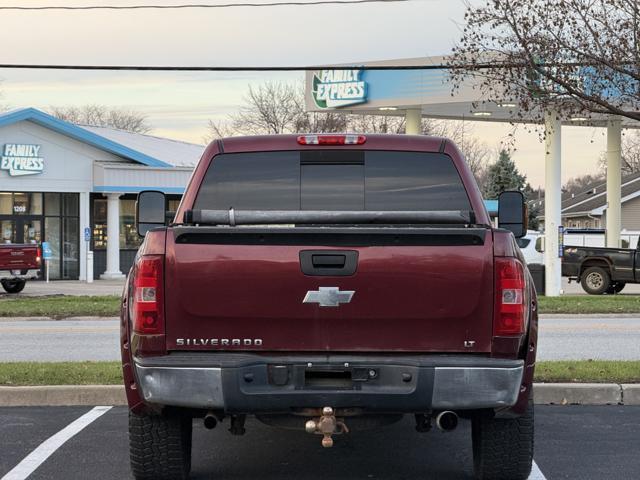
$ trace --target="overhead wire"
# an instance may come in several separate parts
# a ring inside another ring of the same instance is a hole
[[[341,5],[375,3],[402,3],[416,0],[312,0],[306,1],[284,0],[286,1],[264,2],[245,2],[213,4],[208,3],[192,4],[169,4],[165,5],[159,4],[117,5],[52,5],[30,6],[21,5],[7,6],[0,6],[0,10],[31,11],[60,10],[65,11],[109,10],[127,10],[160,9],[166,10],[171,9],[203,9],[251,7],[303,6],[326,5]]]

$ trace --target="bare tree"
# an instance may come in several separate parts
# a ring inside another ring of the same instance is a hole
[[[348,130],[348,116],[343,113],[338,111],[320,112],[311,112],[305,113],[303,107],[303,111],[299,117],[299,121],[296,127],[296,131],[301,133],[320,132],[328,133],[337,132],[344,132]]]
[[[231,124],[234,131],[249,134],[279,134],[293,132],[300,121],[300,116],[302,111],[298,91],[294,85],[277,82],[267,82],[255,88],[249,85],[248,93],[244,99],[244,105],[240,107],[239,112],[231,118]]]
[[[372,115],[350,114],[334,110],[323,112],[306,112],[304,102],[304,83],[292,83],[267,82],[257,87],[250,87],[237,114],[233,114],[221,121],[209,121],[206,142],[216,138],[247,134],[316,133],[350,132],[367,133],[389,133],[400,134],[405,133],[405,117],[400,115]],[[434,135],[452,139],[462,151],[473,173],[479,180],[483,177],[490,151],[485,144],[472,135],[470,123],[428,119],[422,119],[421,134]]]
[[[136,133],[148,133],[152,128],[147,119],[146,115],[130,109],[112,108],[103,105],[91,104],[77,107],[70,106],[66,107],[59,107],[53,106],[49,107],[49,113],[54,116],[63,120],[73,123],[91,126],[98,126],[109,127]]]
[[[404,117],[380,115],[381,116],[351,114],[348,118],[348,125],[350,131],[361,133],[382,133],[397,134],[405,132],[405,122]]]
[[[636,130],[626,130],[623,135],[622,140],[621,170],[623,175],[640,172],[640,131]],[[606,158],[606,153],[602,153],[599,158],[598,164],[601,172],[606,172],[607,159]]]
[[[565,184],[562,189],[564,193],[572,194],[576,194],[582,192],[592,185],[604,181],[604,176],[601,174],[586,174],[581,176],[580,176],[569,179]]]
[[[519,109],[514,113],[522,117],[525,112],[539,121],[547,108],[555,108],[561,118],[599,114],[616,114],[640,121],[640,2],[636,0],[490,0],[480,5],[468,3],[461,39],[454,50],[451,61],[454,91],[471,78],[486,101],[517,102]],[[479,68],[490,63],[492,68]]]

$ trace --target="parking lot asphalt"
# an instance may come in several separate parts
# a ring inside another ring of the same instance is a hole
[[[192,479],[256,479],[266,480],[287,478],[306,479],[471,479],[472,475],[470,424],[464,420],[454,432],[442,433],[436,430],[423,434],[415,432],[411,418],[407,417],[402,422],[376,430],[351,433],[337,438],[333,449],[321,449],[319,437],[299,431],[286,431],[268,427],[254,420],[248,420],[246,436],[230,436],[226,422],[211,431],[205,430],[200,421],[194,422]],[[637,479],[640,468],[640,456],[637,451],[640,434],[640,407],[536,406],[536,459],[539,470],[531,478],[596,480],[601,479]],[[127,441],[127,409],[115,406],[67,441],[41,464],[28,479],[130,479]],[[8,473],[42,442],[77,418],[90,411],[90,407],[15,407],[0,409],[0,478]]]

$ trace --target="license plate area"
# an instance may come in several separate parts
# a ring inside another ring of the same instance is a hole
[[[345,365],[309,364],[305,365],[295,364],[284,365],[270,364],[267,368],[267,378],[268,384],[278,387],[288,387],[298,390],[359,390],[366,384],[377,384],[381,370],[379,366],[373,366],[369,367]]]
[[[304,373],[304,389],[353,389],[352,370],[336,369],[319,369],[307,368]]]

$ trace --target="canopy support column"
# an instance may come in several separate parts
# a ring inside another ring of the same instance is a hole
[[[119,219],[120,218],[119,209],[119,197],[123,194],[117,193],[107,193],[107,198],[107,270],[99,277],[102,279],[117,279],[125,277],[120,270]]]
[[[406,112],[406,117],[405,124],[406,122],[405,130],[406,134],[415,135],[421,134],[421,127],[422,113],[421,109],[407,109]]]
[[[546,111],[545,116],[545,238],[544,260],[545,264],[545,296],[559,296],[561,289],[561,259],[559,255],[559,228],[562,224],[561,215],[561,123],[555,111]]]
[[[612,116],[608,119],[607,126],[607,161],[606,178],[607,187],[606,230],[606,246],[612,248],[620,248],[621,216],[621,119],[617,116]]]

